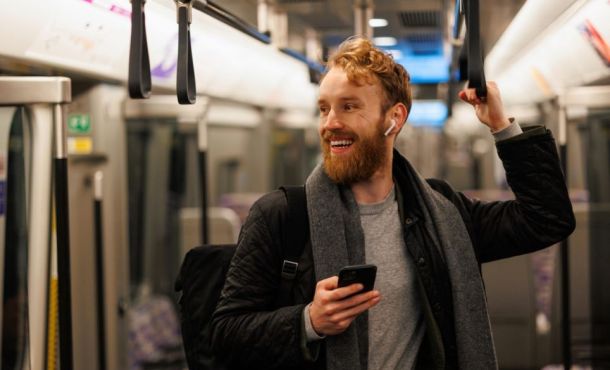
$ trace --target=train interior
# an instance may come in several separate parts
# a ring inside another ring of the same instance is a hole
[[[60,369],[60,353],[71,353],[75,369],[186,369],[175,282],[184,254],[198,244],[234,244],[252,203],[265,193],[286,184],[302,184],[320,159],[316,76],[324,59],[346,36],[367,32],[411,72],[415,107],[395,145],[425,177],[442,178],[471,197],[487,200],[512,199],[492,137],[467,106],[455,97],[462,84],[455,76],[461,36],[453,34],[462,1],[351,1],[281,0],[193,1],[191,35],[197,93],[195,104],[181,105],[176,99],[178,31],[174,1],[149,0],[146,5],[152,91],[148,99],[131,99],[127,88],[130,57],[130,0],[59,0],[52,2],[22,0],[18,6],[0,2],[0,321],[1,370]],[[610,156],[610,2],[606,0],[559,0],[551,3],[540,0],[481,1],[481,38],[487,79],[498,82],[506,108],[522,126],[544,124],[557,138],[577,222],[576,230],[567,241],[566,267],[559,244],[535,253],[482,265],[497,358],[501,369],[562,369],[567,351],[574,369],[610,369]],[[61,295],[59,289],[65,253],[70,255],[71,352],[59,351]],[[386,27],[372,28],[370,18],[390,20]],[[62,250],[61,234],[68,232],[69,250]],[[62,172],[67,190],[65,202],[61,198]],[[260,31],[258,39],[247,32],[250,28]]]

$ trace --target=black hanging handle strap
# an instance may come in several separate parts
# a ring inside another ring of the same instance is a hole
[[[486,81],[484,73],[483,58],[481,49],[480,34],[480,25],[479,0],[464,0],[464,6],[466,14],[466,33],[468,53],[468,73],[469,87],[475,89],[477,96],[481,99],[486,98],[487,94]]]
[[[129,97],[136,99],[142,99],[150,97],[151,87],[151,75],[146,33],[144,6],[146,0],[131,0],[132,7],[131,18],[131,38],[129,60],[128,85]]]
[[[196,85],[191,45],[190,32],[190,24],[192,20],[192,0],[176,0],[178,24],[179,25],[178,44],[177,79],[176,85],[177,87],[177,96],[179,104],[194,104],[196,100]]]

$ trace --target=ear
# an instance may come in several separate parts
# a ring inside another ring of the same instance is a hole
[[[402,103],[396,103],[390,110],[390,117],[388,117],[392,120],[395,120],[396,122],[397,131],[400,131],[406,122],[406,121],[408,117],[408,111],[406,106]]]

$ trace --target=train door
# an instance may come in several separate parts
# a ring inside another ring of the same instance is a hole
[[[62,143],[56,123],[61,121],[63,116],[61,104],[70,101],[70,80],[63,78],[0,77],[0,296],[2,300],[0,307],[0,349],[2,353],[1,370],[21,369],[41,370],[54,367],[58,362],[58,318],[57,279],[51,279],[50,268],[56,268],[50,257],[56,246],[56,221],[52,215],[52,208],[64,202],[53,203],[52,178],[59,175],[53,169],[53,139],[55,133],[57,142]],[[71,346],[69,342],[61,350],[71,361]],[[62,314],[70,314],[70,307],[61,306]]]
[[[183,255],[182,240],[187,239],[198,245],[201,240],[200,228],[181,228],[182,209],[198,208],[201,204],[197,150],[197,123],[204,119],[207,106],[205,98],[198,98],[197,104],[190,106],[178,106],[174,95],[141,101],[127,100],[124,108],[127,143],[127,166],[129,217],[129,262],[131,299],[130,316],[130,362],[144,368],[162,363],[179,366],[182,359],[182,349],[179,327],[175,309],[176,297],[174,285]]]
[[[589,364],[594,369],[608,368],[610,364],[610,344],[608,340],[610,336],[610,295],[607,288],[610,283],[610,270],[608,269],[610,237],[610,86],[605,86],[570,88],[559,100],[563,115],[567,121],[567,177],[572,196],[577,224],[576,229],[569,240],[571,321],[571,351],[575,364]],[[556,353],[559,344],[555,343]],[[559,312],[558,301],[555,306]]]
[[[80,309],[74,311],[74,368],[99,369],[128,369],[128,323],[127,314],[128,292],[128,257],[126,177],[126,142],[121,107],[126,94],[125,88],[100,84],[87,89],[81,89],[68,107],[66,125],[68,140],[69,185],[72,256],[72,275],[76,277],[72,282],[74,306]]]
[[[0,262],[2,269],[0,276],[0,290],[3,303],[0,307],[1,319],[0,326],[2,334],[0,341],[0,346],[2,350],[2,369],[23,369],[27,363],[27,340],[29,336],[27,331],[28,313],[27,287],[28,245],[26,215],[26,178],[25,159],[27,150],[25,141],[24,130],[28,126],[23,108],[11,107],[1,107],[0,112]]]

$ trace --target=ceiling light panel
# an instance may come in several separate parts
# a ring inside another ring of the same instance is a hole
[[[397,43],[397,39],[393,37],[375,37],[374,36],[373,41],[376,46],[385,47],[395,46]]]
[[[388,23],[387,19],[381,18],[372,18],[370,19],[369,20],[369,25],[374,28],[386,27],[388,24]]]

